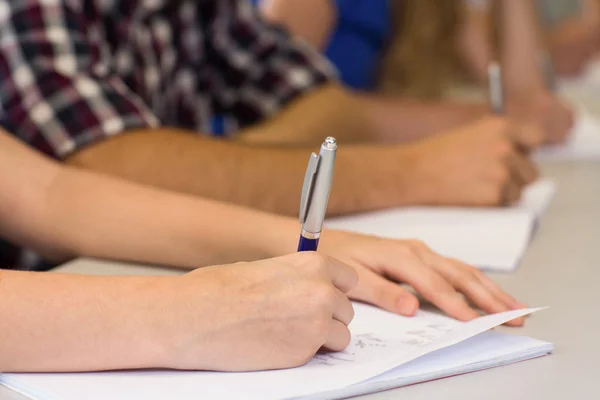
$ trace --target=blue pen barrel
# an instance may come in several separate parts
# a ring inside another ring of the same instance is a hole
[[[305,236],[300,236],[300,239],[298,248],[298,252],[309,251],[316,251],[318,247],[319,239],[320,238],[314,239],[310,239],[303,237]]]

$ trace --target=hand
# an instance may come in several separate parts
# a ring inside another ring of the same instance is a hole
[[[420,193],[421,203],[469,206],[495,206],[512,203],[519,199],[523,187],[537,179],[537,170],[524,152],[538,145],[541,139],[540,131],[530,126],[514,124],[503,118],[495,117],[485,117],[474,123],[449,132],[432,137],[407,147],[408,154],[400,156],[413,161],[409,164],[415,180],[414,188]]]
[[[541,128],[544,133],[544,138],[543,143],[550,144],[561,143],[565,141],[572,129],[574,124],[574,111],[555,96],[545,91],[540,91],[535,93],[517,98],[508,102],[507,113],[517,120],[534,124]]]
[[[561,75],[570,76],[574,76],[580,74],[588,62],[594,57],[598,43],[598,35],[600,31],[596,12],[592,12],[581,15],[583,17],[570,19],[561,24],[558,28],[553,29],[548,38],[548,45],[553,61],[556,72]]]
[[[358,285],[348,293],[351,298],[367,302],[392,312],[407,316],[413,316],[419,307],[419,302],[415,295],[396,283],[403,283],[411,286],[421,296],[454,318],[465,321],[478,317],[479,314],[468,302],[488,313],[495,313],[528,307],[500,289],[495,283],[479,270],[456,260],[445,258],[433,252],[422,242],[411,240],[391,240],[337,231],[325,231],[320,249],[354,267],[358,274]],[[507,323],[514,326],[521,326],[525,320],[521,318]]]
[[[358,277],[352,268],[334,259],[315,253],[297,253],[292,255],[257,262],[202,268],[174,279],[170,287],[157,294],[157,304],[151,306],[166,311],[157,324],[167,331],[166,342],[170,344],[165,367],[177,369],[201,369],[231,371],[263,370],[295,367],[308,362],[321,347],[339,352],[349,345],[350,335],[347,326],[353,318],[353,308],[345,293],[355,286]]]

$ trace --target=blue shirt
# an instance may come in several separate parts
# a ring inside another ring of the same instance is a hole
[[[390,0],[335,0],[338,15],[337,22],[325,52],[326,56],[330,59],[339,71],[342,81],[348,86],[355,89],[366,90],[373,89],[378,73],[382,54],[387,44],[392,29]]]
[[[391,12],[391,0],[329,0],[334,2],[337,9],[337,20],[329,42],[326,48],[325,54],[336,67],[343,82],[348,86],[355,89],[366,90],[373,89],[376,80],[382,54],[385,48],[392,29]],[[258,4],[263,0],[250,0],[253,4]]]

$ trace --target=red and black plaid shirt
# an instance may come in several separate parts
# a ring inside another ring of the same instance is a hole
[[[19,138],[47,154],[60,159],[85,146],[132,129],[172,126],[208,134],[214,115],[222,115],[227,126],[234,130],[255,123],[275,113],[289,101],[331,79],[334,73],[329,63],[307,45],[292,39],[279,28],[266,24],[247,0],[2,0],[0,4],[0,113],[5,127]]]

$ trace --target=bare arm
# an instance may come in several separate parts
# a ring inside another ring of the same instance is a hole
[[[460,28],[457,45],[459,54],[463,57],[465,66],[473,79],[480,84],[486,84],[488,78],[487,73],[488,67],[491,61],[496,58],[495,50],[490,40],[491,30],[491,4],[465,4],[465,18],[464,23]]]
[[[289,0],[265,0],[260,3],[260,9],[266,19],[273,22],[285,25],[294,35],[302,38],[321,51],[325,49],[336,21],[337,11],[332,0],[305,0],[301,1]]]
[[[72,168],[65,168],[35,153],[2,132],[0,136],[0,170],[5,172],[0,175],[0,233],[18,243],[35,248],[51,259],[59,261],[74,255],[82,255],[179,266],[195,267],[244,260],[253,260],[293,252],[296,227],[293,221],[252,210],[167,192],[134,184]],[[290,243],[281,243],[281,232],[289,232]],[[224,221],[236,221],[232,225]]]
[[[365,139],[369,138],[378,142],[399,142],[412,140],[437,133],[442,130],[451,129],[463,124],[471,122],[478,117],[483,116],[487,110],[485,106],[435,102],[427,103],[394,98],[387,98],[366,93],[356,93],[355,98],[363,105],[368,117],[377,128],[363,135]],[[322,52],[334,27],[335,27],[336,11],[332,1],[320,0],[297,1],[293,0],[271,0],[262,2],[260,6],[264,16],[270,21],[285,25],[293,35],[303,38]]]
[[[341,136],[332,194],[329,202],[331,215],[362,211],[418,202],[420,180],[410,171],[411,153],[395,146],[385,148],[366,144],[351,144],[347,138],[355,133],[368,132],[368,123],[360,120],[361,110],[341,107],[337,104],[322,111],[331,113],[329,118],[305,118],[310,114],[286,112],[283,116],[249,132],[237,141],[226,141],[168,129],[159,129],[130,132],[82,150],[68,158],[68,163],[122,177],[139,182],[207,198],[215,199],[288,215],[297,215],[303,178],[310,152],[315,151],[326,136]],[[304,141],[295,133],[296,129],[306,133]]]
[[[502,53],[502,60],[504,66],[508,92],[521,93],[533,90],[542,90],[544,86],[544,81],[539,62],[540,51],[543,47],[540,38],[539,23],[537,19],[535,0],[501,0],[502,40],[503,44]]]
[[[385,143],[399,143],[412,141],[460,127],[473,122],[477,119],[489,114],[489,107],[485,104],[474,104],[445,101],[433,101],[427,102],[395,97],[387,98],[383,96],[364,93],[356,93],[355,95],[361,103],[369,118],[377,128],[373,130],[374,141]]]
[[[144,368],[160,365],[166,349],[159,346],[159,338],[153,334],[156,330],[153,324],[157,322],[152,316],[152,304],[157,305],[156,294],[161,288],[155,278],[145,278],[100,277],[9,271],[0,271],[0,292],[2,299],[0,306],[0,372],[27,371],[82,371],[121,368]],[[174,278],[159,278],[167,281]]]

